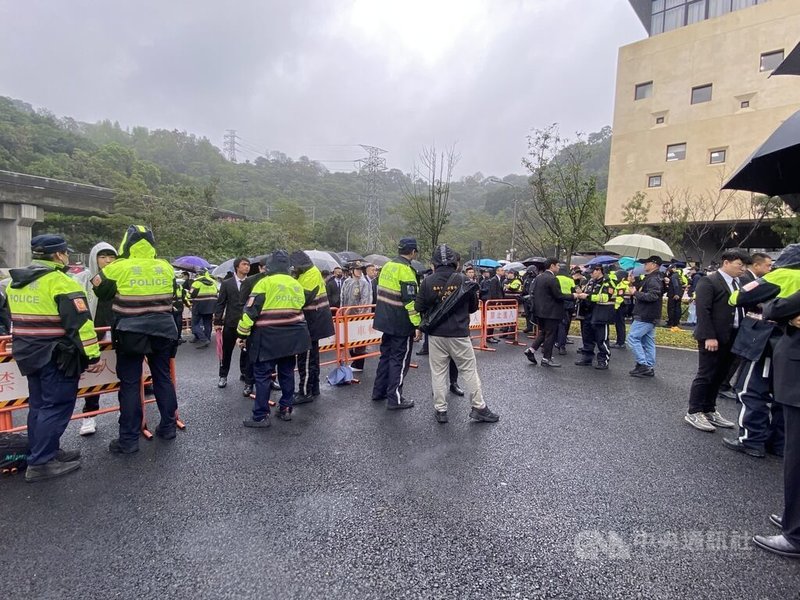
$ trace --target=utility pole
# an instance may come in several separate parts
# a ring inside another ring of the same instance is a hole
[[[243,177],[240,181],[241,187],[240,196],[242,215],[246,221],[246,216],[245,191],[245,186],[249,180]]]
[[[362,178],[363,196],[365,203],[366,229],[365,235],[366,241],[365,253],[376,253],[382,250],[380,226],[380,174],[386,170],[386,159],[380,155],[387,153],[387,151],[377,147],[360,145],[369,155],[356,161],[359,166],[359,174]]]
[[[226,157],[230,162],[235,163],[237,162],[236,154],[238,143],[238,138],[236,130],[230,129],[226,131],[224,138],[224,150]]]

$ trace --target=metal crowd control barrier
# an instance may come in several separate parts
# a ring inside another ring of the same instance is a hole
[[[351,350],[381,343],[383,333],[373,328],[375,312],[375,304],[370,305],[362,305],[341,307],[337,313],[335,321],[335,327],[339,341],[340,352],[339,357],[339,364],[348,365],[353,361],[380,356],[380,350],[365,353],[354,357],[350,355]],[[359,383],[358,378],[354,378],[353,382]]]
[[[509,338],[506,343],[514,345],[522,345],[518,340],[518,302],[514,299],[496,299],[484,301],[481,308],[482,320],[480,343],[476,348],[485,351],[496,351],[496,349],[488,346],[487,338]],[[510,331],[497,332],[493,330],[510,327]],[[492,335],[487,334],[489,329],[493,329]]]
[[[0,432],[16,432],[25,430],[27,425],[13,426],[13,412],[28,409],[28,395],[27,378],[21,374],[11,353],[11,336],[2,336],[0,340]],[[116,375],[116,354],[111,348],[111,341],[100,341],[101,356],[106,359],[106,367],[101,373],[95,374],[87,372],[82,373],[77,398],[116,392],[121,388]],[[146,439],[152,439],[152,433],[148,430],[145,406],[155,402],[155,398],[146,398],[144,388],[153,382],[146,361],[140,383],[140,395],[142,403],[143,414],[141,430]],[[84,413],[74,413],[71,417],[71,421],[119,411],[119,406],[110,407]],[[172,381],[176,385],[175,361],[170,359],[170,370]],[[98,328],[96,331],[100,340],[110,328]],[[185,425],[176,412],[177,425],[178,429],[184,429]]]

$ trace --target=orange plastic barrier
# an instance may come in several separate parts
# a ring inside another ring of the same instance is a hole
[[[497,351],[488,345],[488,328],[495,330],[491,336],[493,338],[511,338],[504,340],[506,343],[518,346],[522,345],[518,340],[518,316],[519,308],[516,299],[498,299],[484,301],[481,307],[481,329],[480,344],[475,348],[484,351]],[[500,328],[509,328],[509,331],[496,332]]]
[[[14,426],[13,419],[14,412],[27,409],[28,405],[28,396],[14,398],[0,400],[0,432],[16,432],[26,430],[26,425]],[[0,340],[0,393],[5,392],[0,398],[8,396],[8,392],[13,392],[17,381],[9,382],[11,371],[3,368],[3,364],[15,363],[11,351],[11,336],[2,336]],[[77,398],[95,395],[112,393],[120,389],[119,381],[114,377],[113,381],[79,388]],[[143,410],[142,433],[146,439],[152,439],[152,434],[147,427],[145,406],[155,402],[154,398],[147,398],[144,390],[152,381],[149,374],[143,374],[140,384],[140,393]],[[83,413],[74,413],[70,420],[76,420],[119,411],[119,405]],[[111,341],[100,341],[101,352],[111,352]],[[169,365],[173,384],[176,385],[175,362],[172,358]],[[109,328],[97,328],[98,339],[102,340]],[[177,423],[178,429],[185,429],[185,425],[176,412]],[[8,385],[8,389],[3,388]]]

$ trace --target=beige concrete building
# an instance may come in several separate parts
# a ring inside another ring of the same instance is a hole
[[[800,109],[800,76],[768,76],[800,40],[800,0],[629,0],[651,37],[621,48],[619,52],[607,205],[605,220],[607,225],[623,225],[623,206],[638,192],[645,192],[652,205],[647,221],[655,225],[663,221],[662,203],[681,200],[692,204],[694,221],[743,221],[751,214],[751,195],[739,192],[732,198],[719,187],[784,120]],[[722,209],[724,214],[712,215]]]

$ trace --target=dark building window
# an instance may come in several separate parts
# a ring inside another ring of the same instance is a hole
[[[667,145],[666,161],[673,161],[684,160],[686,156],[686,143]]]
[[[652,175],[648,176],[648,188],[654,188],[661,187],[662,183],[662,175]]]
[[[656,118],[656,124],[662,124],[665,122],[665,118],[662,116]]]
[[[726,162],[726,149],[721,149],[719,150],[712,150],[710,153],[710,164],[721,164]]]
[[[653,92],[653,81],[639,84],[635,85],[635,100],[639,100],[651,97]]]
[[[745,100],[740,103],[740,107],[741,109],[745,109],[750,107],[750,102],[749,100]]]
[[[692,88],[691,97],[691,104],[695,104],[707,102],[711,101],[712,97],[712,87],[711,83],[706,85]]]
[[[761,54],[760,63],[760,72],[771,72],[779,66],[784,59],[784,49],[780,50]]]

